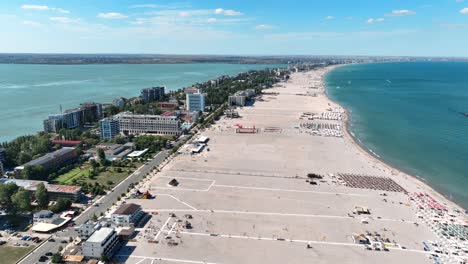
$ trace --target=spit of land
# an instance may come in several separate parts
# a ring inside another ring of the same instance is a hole
[[[419,194],[439,200],[441,205],[452,209],[457,207],[419,181],[376,160],[357,146],[344,129],[346,114],[341,107],[328,99],[324,90],[322,79],[328,68],[293,74],[288,82],[281,83],[268,90],[251,106],[236,109],[241,117],[237,119],[223,118],[201,134],[210,138],[202,154],[178,155],[141,187],[141,191],[148,190],[157,197],[152,200],[131,199],[126,201],[140,204],[151,217],[144,227],[137,229],[139,234],[116,253],[115,261],[131,263],[379,263],[434,263],[432,252],[423,250],[423,241],[438,241],[440,237],[421,215],[421,205],[410,196]],[[174,179],[179,183],[174,187],[168,183]],[[466,221],[460,213],[457,221]],[[239,128],[250,133],[239,133]]]

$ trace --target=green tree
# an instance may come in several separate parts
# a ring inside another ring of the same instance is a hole
[[[59,198],[56,203],[56,204],[50,207],[50,210],[54,212],[54,213],[58,213],[69,209],[71,207],[72,203],[69,199],[65,198]]]
[[[19,189],[16,193],[12,195],[12,199],[11,197],[13,203],[19,211],[24,212],[32,211],[31,210],[31,198],[29,192],[23,189]]]
[[[23,164],[29,162],[32,158],[30,154],[25,152],[20,152],[22,153],[19,153],[17,160],[17,164]]]
[[[34,165],[32,166],[28,165],[26,166],[25,166],[22,172],[22,176],[24,179],[35,180],[44,180],[46,177],[46,173],[43,167],[39,165]]]
[[[103,149],[97,149],[97,154],[99,159],[102,160],[106,159],[106,157],[105,153]]]
[[[103,149],[98,149],[97,152],[100,164],[103,166],[107,166],[109,163],[109,162],[106,158],[106,157],[105,153]]]
[[[18,191],[19,187],[14,183],[10,183],[6,184],[1,184],[0,187],[0,207],[4,208],[7,214],[15,214],[16,212],[16,207],[14,203],[12,201],[12,196]]]
[[[90,164],[94,170],[95,169],[100,166],[99,165],[94,159],[93,159],[90,160]]]
[[[58,252],[54,254],[51,259],[52,263],[61,263],[63,262],[63,258],[61,253],[59,252]]]
[[[93,213],[92,217],[91,215],[91,220],[96,222],[98,218],[96,215],[96,214]]]
[[[35,197],[38,204],[39,208],[43,209],[47,208],[47,207],[49,203],[49,195],[47,190],[44,184],[42,183],[40,183],[37,187],[35,194]]]

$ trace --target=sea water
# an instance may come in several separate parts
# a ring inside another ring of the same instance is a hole
[[[466,208],[468,208],[468,117],[463,116],[468,110],[468,62],[401,62],[393,63],[359,64],[340,67],[330,72],[326,77],[327,91],[331,98],[345,107],[350,111],[350,130],[363,146],[389,164],[420,178],[436,189]]]

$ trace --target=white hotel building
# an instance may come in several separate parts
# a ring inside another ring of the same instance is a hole
[[[112,228],[106,228],[104,227],[94,232],[83,244],[82,247],[82,251],[83,255],[89,258],[99,258],[104,255],[108,257],[112,256],[119,242],[118,237],[116,231]]]
[[[120,113],[113,117],[119,121],[120,132],[132,134],[143,134],[148,133],[170,135],[177,135],[181,134],[180,124],[180,120],[175,116],[146,115],[135,114],[128,112]]]

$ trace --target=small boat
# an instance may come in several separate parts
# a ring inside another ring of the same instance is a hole
[[[465,115],[463,116],[468,117],[468,112],[463,114]]]

